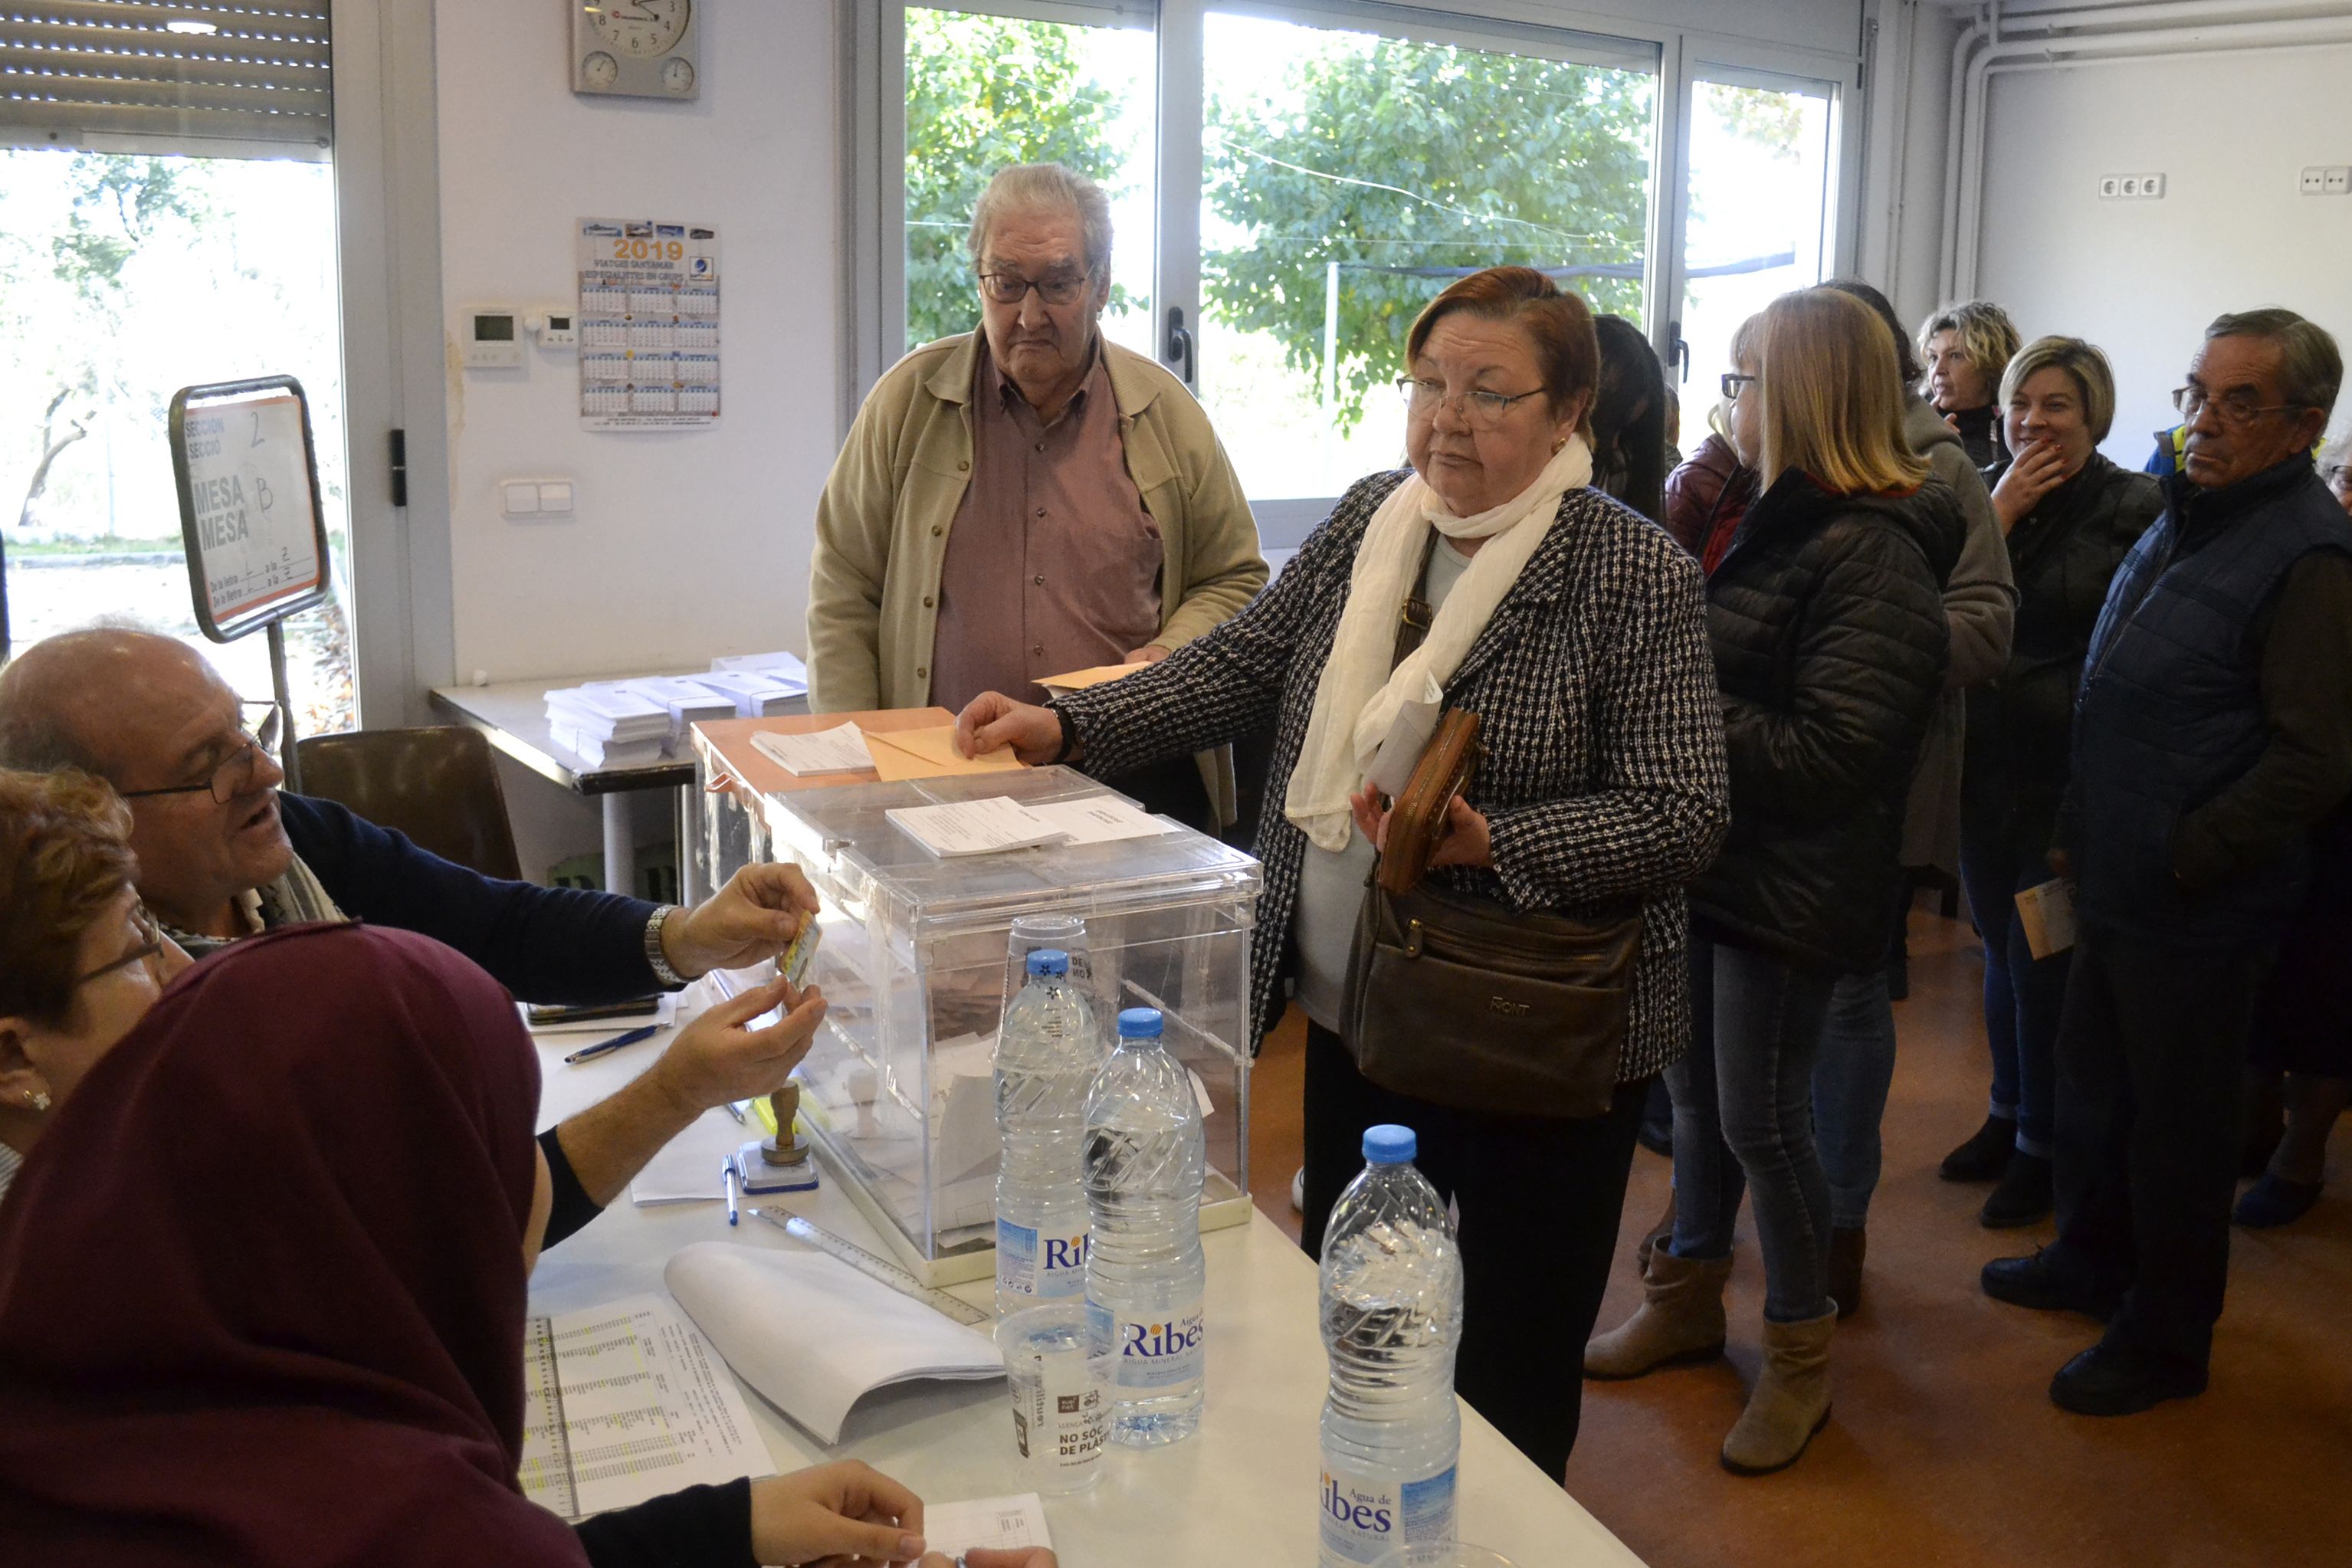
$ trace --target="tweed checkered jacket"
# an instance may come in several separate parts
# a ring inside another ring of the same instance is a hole
[[[1487,755],[1466,796],[1490,820],[1494,868],[1449,868],[1433,874],[1448,885],[1503,900],[1517,910],[1591,911],[1639,896],[1646,917],[1620,1080],[1652,1075],[1685,1054],[1690,1034],[1684,885],[1712,862],[1729,824],[1723,726],[1696,565],[1654,523],[1589,487],[1565,495],[1554,527],[1524,568],[1447,688],[1450,702],[1480,713]],[[1244,611],[1144,672],[1057,700],[1084,742],[1087,767],[1107,776],[1231,740],[1273,721],[1276,737],[1255,851],[1266,868],[1253,953],[1252,1039],[1275,1022],[1307,839],[1280,812],[1349,589],[1355,555],[1374,511],[1407,476],[1402,469],[1359,480],[1271,585]]]

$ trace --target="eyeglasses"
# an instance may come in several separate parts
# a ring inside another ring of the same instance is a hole
[[[1034,289],[1047,306],[1066,306],[1079,299],[1090,281],[1090,275],[1085,273],[1058,275],[1048,279],[1032,279],[1013,272],[994,272],[977,275],[982,289],[991,300],[1001,304],[1018,304]]]
[[[2296,410],[2300,405],[2257,405],[2240,393],[2214,398],[2202,388],[2191,385],[2175,389],[2171,396],[2176,407],[2186,419],[2193,420],[2210,405],[2223,424],[2231,426],[2246,426],[2263,415]]]
[[[1758,383],[1761,378],[1756,375],[1735,373],[1724,373],[1720,380],[1720,390],[1723,399],[1727,403],[1737,402],[1746,386]]]
[[[1476,389],[1449,395],[1439,382],[1408,376],[1400,378],[1395,382],[1406,403],[1409,415],[1433,419],[1442,408],[1452,407],[1475,429],[1489,431],[1499,427],[1514,404],[1543,394],[1542,388],[1513,395]]]
[[[74,982],[75,989],[135,963],[148,963],[162,952],[165,939],[159,923],[142,903],[134,907],[131,917],[132,925],[141,939],[141,944],[112,961],[78,977]]]
[[[218,763],[205,780],[173,786],[116,792],[124,799],[208,792],[215,804],[227,805],[249,789],[260,757],[266,753],[274,754],[284,725],[282,712],[276,703],[241,703],[245,709],[260,710],[258,720],[240,731],[240,744]]]

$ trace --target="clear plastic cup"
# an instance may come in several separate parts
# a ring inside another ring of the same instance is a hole
[[[1027,982],[1026,963],[1029,952],[1041,949],[1056,949],[1068,954],[1071,983],[1092,1002],[1094,992],[1087,926],[1082,917],[1062,912],[1043,912],[1014,917],[1008,931],[1003,1004],[1008,1008]]]
[[[1047,1496],[1081,1492],[1099,1481],[1113,1403],[1112,1384],[1118,1363],[1117,1351],[1097,1352],[1091,1348],[1084,1300],[1073,1298],[1024,1310],[1000,1321],[996,1337],[1005,1361],[1012,1398],[1017,1468],[1025,1488]]]
[[[1380,1558],[1372,1568],[1517,1568],[1511,1561],[1489,1549],[1465,1543],[1410,1545],[1401,1547]]]

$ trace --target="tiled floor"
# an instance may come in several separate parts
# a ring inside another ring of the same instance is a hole
[[[2059,1412],[2044,1395],[2049,1374],[2096,1333],[2088,1321],[2025,1312],[1987,1300],[1975,1284],[1982,1262],[2047,1240],[2050,1227],[1995,1234],[1974,1222],[1984,1190],[1937,1180],[1936,1161],[1982,1120],[1985,1078],[1977,952],[1970,931],[1920,910],[1913,918],[1913,998],[1896,1006],[1902,1049],[1885,1126],[1886,1169],[1874,1211],[1864,1305],[1836,1339],[1836,1415],[1803,1461],[1776,1478],[1736,1479],[1715,1458],[1757,1364],[1761,1275],[1746,1229],[1731,1291],[1732,1350],[1728,1362],[1587,1389],[1581,1437],[1567,1479],[1571,1493],[1655,1568],[1966,1565],[1977,1568],[2342,1568],[2352,1561],[2352,1131],[2338,1128],[2330,1194],[2297,1226],[2233,1238],[2231,1289],[2207,1394],[2134,1418],[2101,1422]],[[1286,1188],[1298,1160],[1299,1029],[1295,1022],[1267,1041],[1254,1085],[1252,1171],[1261,1208],[1295,1232]],[[1638,1152],[1603,1326],[1629,1312],[1637,1294],[1630,1242],[1664,1205],[1666,1162]]]

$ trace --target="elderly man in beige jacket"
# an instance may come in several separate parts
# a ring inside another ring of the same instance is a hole
[[[1004,168],[981,197],[968,241],[979,285],[982,329],[915,349],[882,377],[862,407],[819,501],[808,615],[811,705],[819,712],[936,705],[957,710],[986,689],[1041,701],[1040,678],[1091,666],[1154,660],[1240,612],[1268,579],[1242,486],[1202,409],[1170,372],[1102,338],[1097,321],[1108,297],[1111,232],[1108,200],[1094,182],[1055,164]],[[1154,808],[1213,829],[1231,818],[1230,774],[1206,759],[1110,782]]]

